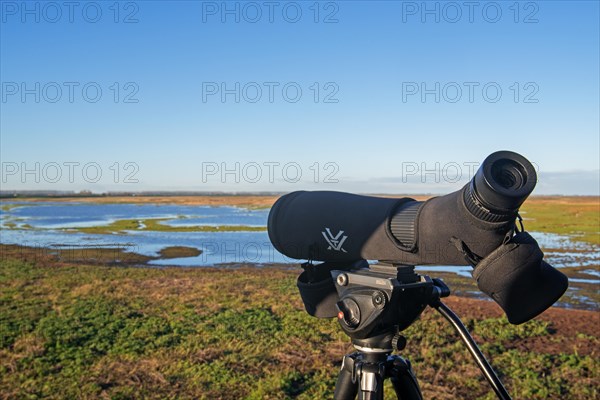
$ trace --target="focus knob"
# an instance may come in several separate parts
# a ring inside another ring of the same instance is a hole
[[[344,299],[337,303],[339,310],[338,317],[341,323],[343,321],[348,327],[352,328],[356,328],[360,323],[360,309],[358,305],[354,300],[350,299]]]

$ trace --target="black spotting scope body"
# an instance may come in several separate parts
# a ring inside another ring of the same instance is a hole
[[[480,289],[488,294],[504,308],[511,322],[522,322],[543,311],[558,299],[566,289],[567,281],[564,275],[542,261],[543,254],[535,241],[525,232],[514,233],[519,208],[536,186],[537,175],[531,163],[521,155],[508,151],[499,151],[486,158],[471,181],[458,191],[422,202],[409,198],[384,198],[329,191],[298,191],[283,195],[273,206],[268,217],[268,233],[273,246],[281,253],[291,258],[338,263],[351,263],[361,259],[388,261],[398,264],[417,265],[473,265]],[[544,300],[523,306],[517,298],[527,293],[539,291],[531,286],[540,284],[545,288]],[[493,259],[485,259],[492,254]]]
[[[274,204],[269,215],[268,230],[271,241],[278,251],[291,258],[335,262],[354,261],[358,259],[387,260],[410,265],[442,264],[455,265],[467,265],[467,261],[449,239],[455,237],[465,242],[474,253],[485,256],[500,245],[507,233],[513,229],[519,207],[533,189],[537,178],[533,166],[523,157],[515,153],[503,151],[492,154],[486,159],[472,181],[461,190],[423,202],[407,198],[381,198],[329,191],[297,191],[283,196]],[[511,166],[516,164],[522,166],[511,171]]]

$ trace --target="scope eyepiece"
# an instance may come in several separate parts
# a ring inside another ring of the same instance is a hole
[[[531,193],[537,182],[537,175],[534,167],[526,158],[516,153],[508,151],[500,151],[492,154],[486,158],[471,181],[464,190],[464,199],[466,207],[475,217],[488,222],[506,222],[512,220],[516,217],[519,208]]]

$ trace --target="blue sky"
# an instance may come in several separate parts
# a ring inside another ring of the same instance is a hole
[[[470,176],[474,165],[496,150],[517,150],[534,162],[540,174],[536,194],[599,194],[599,69],[599,3],[595,1],[481,2],[404,2],[400,1],[276,2],[202,2],[198,1],[78,2],[71,9],[62,2],[1,2],[0,60],[2,189],[9,190],[153,190],[286,191],[304,189],[343,190],[374,193],[442,193],[459,188]]]

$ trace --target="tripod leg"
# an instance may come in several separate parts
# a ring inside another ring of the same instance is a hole
[[[354,400],[356,397],[358,389],[358,382],[354,379],[355,364],[356,360],[355,359],[356,355],[344,355],[342,366],[336,383],[334,395],[334,400]]]
[[[390,372],[390,379],[394,388],[397,398],[401,400],[422,400],[423,398],[418,382],[411,368],[409,361],[397,356],[393,358],[393,366]]]

